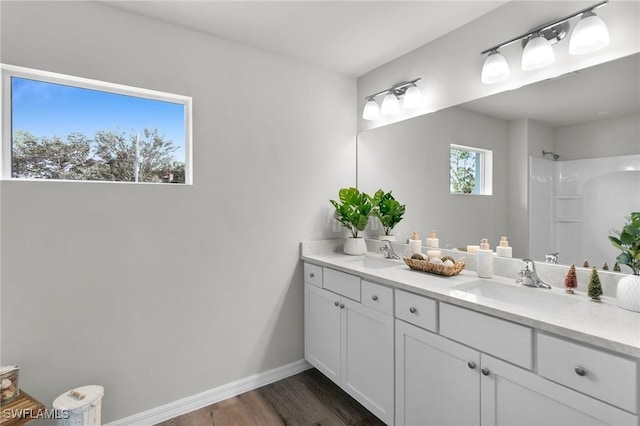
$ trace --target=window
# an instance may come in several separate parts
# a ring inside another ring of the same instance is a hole
[[[2,177],[6,179],[35,179],[89,181],[167,183],[191,184],[191,98],[177,95],[11,66],[3,66],[2,121]]]
[[[451,144],[450,149],[450,194],[467,194],[488,195],[492,195],[492,151],[483,149]]]

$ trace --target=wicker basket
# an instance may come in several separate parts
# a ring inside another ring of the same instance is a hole
[[[458,274],[466,267],[466,259],[464,258],[458,259],[453,266],[447,266],[441,263],[437,264],[431,263],[427,260],[420,260],[403,257],[404,262],[412,269],[444,276],[453,276]]]

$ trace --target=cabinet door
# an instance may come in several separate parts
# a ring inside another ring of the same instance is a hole
[[[309,284],[305,282],[305,309],[304,313],[305,321],[305,359],[336,383],[340,384],[340,323],[341,319],[340,310],[340,296]]]
[[[480,357],[479,352],[396,319],[396,425],[478,425],[480,417],[480,377],[479,373]]]
[[[542,426],[549,425],[566,426],[573,425],[580,426],[603,425],[638,425],[638,417],[582,394],[547,380],[530,372],[483,354],[481,358],[482,373],[481,382],[482,417],[481,422],[483,426],[496,425],[531,425]]]
[[[347,299],[343,298],[344,309],[342,309],[342,388],[373,413],[387,424],[393,424],[394,388],[394,360],[393,317]]]

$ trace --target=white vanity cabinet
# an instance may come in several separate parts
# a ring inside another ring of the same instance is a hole
[[[480,353],[472,349],[402,321],[396,319],[396,425],[478,425],[480,420]]]
[[[393,408],[394,398],[394,344],[393,315],[387,312],[392,292],[388,288],[363,281],[358,277],[328,268],[322,268],[322,271],[309,272],[305,264],[305,359],[387,424],[393,424],[394,414]],[[306,278],[311,273],[322,278],[321,283]],[[361,294],[366,295],[367,303],[360,303]]]
[[[637,408],[637,366],[636,362],[541,333],[534,337],[534,329],[446,303],[438,302],[437,331],[432,325],[435,320],[421,321],[408,316],[396,321],[396,425],[538,425],[573,425],[577,426],[598,425],[638,425]],[[399,302],[409,306],[432,306],[429,311],[435,312],[432,299],[396,290],[396,313],[400,313]],[[582,366],[576,374],[571,363]],[[535,373],[534,364],[536,356],[539,372]],[[534,352],[534,340],[539,344]],[[427,328],[422,323],[431,324]]]
[[[481,354],[481,422],[482,426],[497,425],[511,426],[518,425],[541,425],[585,426],[594,425],[638,425],[638,417],[624,411],[548,380],[538,375],[487,355]]]
[[[410,284],[400,282],[396,287],[387,277],[384,286],[338,270],[305,263],[305,358],[387,424],[416,426],[441,425],[509,425],[563,426],[616,425],[639,426],[640,394],[640,373],[638,358],[598,348],[581,341],[577,341],[510,320],[510,316],[492,312],[481,313],[482,305],[475,309],[459,306],[453,298],[439,297],[437,290],[427,296],[414,293]],[[443,282],[433,277],[434,287],[439,290]],[[427,274],[425,287],[431,285]],[[376,273],[369,271],[368,278]]]

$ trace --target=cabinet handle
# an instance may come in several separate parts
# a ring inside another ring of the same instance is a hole
[[[481,371],[483,375],[488,376],[490,374],[490,370],[487,368],[482,368]]]
[[[469,361],[468,364],[467,364],[470,369],[475,369],[476,367],[476,363],[472,361]]]
[[[579,366],[576,366],[575,369],[576,374],[580,376],[585,376],[586,374],[586,370],[583,368]]]
[[[310,273],[309,276],[312,278],[315,276],[314,273]]]
[[[416,313],[417,309],[415,307],[411,306],[409,309],[410,313]]]
[[[334,304],[337,308],[339,305],[340,305],[338,301],[335,301]]]
[[[340,304],[340,309],[344,309],[345,305],[344,304]]]
[[[378,300],[378,296],[377,295],[373,295],[372,298],[373,301],[377,301]]]

